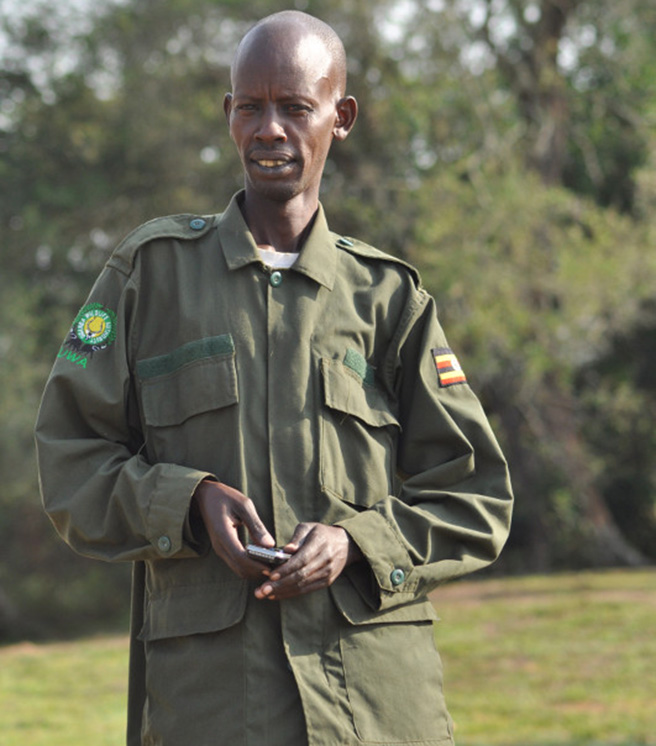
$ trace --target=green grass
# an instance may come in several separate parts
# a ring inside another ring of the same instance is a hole
[[[37,645],[26,643],[0,648],[0,743],[4,746],[115,746],[125,743],[125,727],[127,668],[127,637],[92,639],[71,643]]]
[[[584,744],[591,746],[643,746],[656,744],[656,571],[588,573],[452,584],[437,592],[433,600],[442,619],[435,632],[444,663],[446,696],[455,724],[458,746],[569,746]]]
[[[457,746],[656,746],[656,571],[618,571],[456,583],[440,589],[433,598],[442,620],[435,631],[444,662],[446,695],[456,726]],[[127,638],[108,637],[68,643],[36,645],[27,643],[0,648],[0,742],[6,746],[119,746],[124,743],[127,666]]]

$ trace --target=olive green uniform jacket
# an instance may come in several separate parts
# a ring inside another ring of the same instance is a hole
[[[224,214],[206,217],[178,216],[153,220],[129,235],[109,259],[62,347],[45,391],[36,430],[42,494],[46,509],[62,537],[79,553],[108,561],[134,561],[133,605],[128,744],[256,746],[267,744],[452,744],[451,726],[442,695],[441,668],[432,633],[433,608],[425,595],[443,582],[485,566],[497,558],[509,531],[512,496],[506,464],[481,408],[449,350],[432,301],[411,267],[366,245],[330,233],[321,209],[295,266],[274,273],[262,264],[235,197]],[[299,521],[342,525],[366,559],[349,567],[329,589],[281,602],[257,601],[248,582],[237,578],[211,550],[203,527],[190,516],[190,500],[199,482],[210,475],[248,494],[279,545],[288,541]]]

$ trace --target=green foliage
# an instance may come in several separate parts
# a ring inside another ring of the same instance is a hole
[[[636,194],[635,170],[644,164],[650,153],[650,141],[653,136],[653,109],[656,98],[656,80],[653,56],[653,32],[656,16],[654,5],[643,0],[625,0],[615,3],[580,3],[576,16],[576,36],[579,40],[576,63],[570,66],[567,76],[571,91],[570,102],[573,125],[569,146],[569,160],[564,173],[564,184],[596,199],[603,205],[612,205],[626,211],[634,211]]]
[[[460,180],[446,185],[441,175],[416,197],[424,202],[425,218],[419,222],[412,257],[422,267],[426,283],[437,297],[443,317],[474,364],[474,378],[482,385],[518,368],[517,375],[529,387],[546,378],[567,384],[578,367],[606,350],[609,333],[623,328],[638,315],[641,299],[649,295],[656,272],[656,260],[644,254],[645,229],[611,210],[604,210],[561,189],[545,188],[536,178],[511,169],[507,174],[479,174],[478,185]],[[432,204],[437,192],[440,196],[437,212]]]
[[[644,305],[639,323],[628,333],[615,335],[605,353],[579,372],[579,382],[582,403],[586,411],[586,437],[593,446],[604,468],[599,470],[598,483],[617,524],[645,554],[650,555],[653,542],[653,529],[656,516],[656,472],[652,456],[656,447],[656,435],[653,424],[656,416],[656,375],[653,364],[656,354],[656,310],[652,299]]]

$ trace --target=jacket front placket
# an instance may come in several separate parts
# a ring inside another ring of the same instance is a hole
[[[250,385],[264,384],[267,401],[258,418],[266,423],[266,439],[254,438],[248,427],[244,430],[249,496],[267,494],[269,506],[257,505],[264,515],[272,509],[272,525],[267,525],[279,545],[289,541],[298,523],[304,521],[321,521],[324,506],[318,476],[319,412],[321,401],[319,370],[322,334],[331,329],[330,299],[336,268],[336,249],[321,209],[296,265],[289,270],[272,270],[253,260],[256,250],[253,239],[233,203],[224,216],[220,233],[229,266],[236,268],[247,264],[246,273],[254,273],[250,284],[265,302],[258,308],[267,318],[259,320],[251,316],[249,328],[267,330],[249,362],[238,362],[240,381],[240,402],[245,418],[252,407],[248,397]],[[311,743],[341,742],[343,725],[337,716],[322,676],[318,677],[330,604],[328,592],[319,592],[280,602],[281,627],[286,655],[298,684]],[[267,484],[255,484],[252,478],[253,459],[266,461],[268,467]],[[244,375],[244,364],[259,369],[258,375]],[[328,730],[331,734],[332,741],[325,741]],[[321,726],[313,737],[315,723]]]

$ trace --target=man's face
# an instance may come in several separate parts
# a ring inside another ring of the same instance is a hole
[[[306,36],[291,42],[288,38],[256,40],[241,54],[233,72],[233,93],[226,96],[225,107],[232,138],[239,152],[245,172],[247,191],[275,201],[284,202],[302,194],[317,197],[324,165],[333,138],[339,129],[338,101],[340,93],[335,88],[329,55],[319,38]]]

